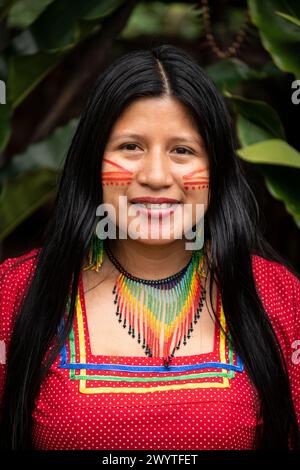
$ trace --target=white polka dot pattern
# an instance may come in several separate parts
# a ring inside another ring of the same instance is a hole
[[[132,372],[112,370],[99,370],[99,365],[115,363],[132,368],[142,366],[154,367],[160,364],[159,358],[121,356],[113,359],[107,356],[91,356],[88,346],[85,311],[83,304],[82,329],[77,314],[78,324],[74,328],[74,337],[66,346],[67,368],[62,368],[62,355],[56,359],[41,387],[33,415],[33,441],[36,449],[72,450],[96,449],[197,450],[228,449],[252,449],[255,430],[259,423],[258,412],[259,404],[256,392],[244,370],[240,371],[237,366],[237,357],[232,358],[233,370],[226,370],[215,368],[220,353],[216,349],[212,353],[175,357],[174,365],[181,367],[191,366],[196,369],[188,372],[164,373],[158,377],[152,368],[150,372]],[[281,345],[286,359],[297,416],[300,424],[300,356],[296,350],[300,336],[300,282],[282,265],[268,261],[258,256],[253,256],[253,269],[257,287]],[[0,372],[0,397],[5,383],[5,352],[8,346],[18,304],[34,265],[34,258],[24,256],[8,259],[0,265],[0,333],[1,351]],[[83,357],[85,368],[70,370],[72,361],[81,362]],[[197,371],[196,366],[203,362],[214,365]],[[201,371],[201,378],[188,378],[184,374],[190,374]],[[85,351],[81,351],[80,333],[87,346]],[[164,390],[149,391],[155,385],[166,386]],[[230,352],[227,344],[225,353],[226,365],[230,358]],[[217,377],[222,371],[226,373],[226,379]],[[36,254],[35,249],[26,256]]]

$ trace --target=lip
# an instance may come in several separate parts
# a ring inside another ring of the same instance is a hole
[[[167,198],[159,197],[161,198],[149,197],[135,197],[137,198],[133,198],[128,202],[133,203],[152,203],[156,204],[169,203],[179,203],[179,200],[171,198]]]
[[[166,199],[160,198],[162,199],[158,202],[156,199],[157,204],[161,204],[165,203],[174,204],[174,206],[163,209],[157,209],[150,207],[145,207],[139,206],[138,205],[137,210],[139,214],[144,215],[148,217],[148,219],[161,219],[165,217],[169,216],[175,212],[175,210],[179,203],[176,199]],[[148,199],[142,198],[136,198],[132,200],[140,203],[150,202],[149,203],[155,204],[152,200],[151,203]],[[134,205],[131,201],[129,205]],[[144,199],[143,201],[140,199]]]
[[[175,209],[173,208],[161,209],[152,209],[148,208],[138,207],[137,211],[141,214],[145,215],[149,218],[148,219],[152,218],[153,219],[158,218],[160,219],[170,215],[171,214],[175,212]]]

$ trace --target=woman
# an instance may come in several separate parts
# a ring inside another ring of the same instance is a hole
[[[222,98],[202,69],[187,53],[171,45],[163,45],[153,49],[130,52],[111,64],[98,80],[84,111],[68,152],[53,212],[42,247],[24,255],[6,260],[1,266],[1,334],[3,357],[1,368],[3,386],[1,440],[4,448],[67,449],[218,449],[299,448],[300,375],[295,346],[300,338],[300,283],[297,277],[272,250],[259,232],[257,203],[247,183],[234,149],[230,118]],[[187,249],[190,231],[196,228],[196,241],[200,242],[204,212],[204,242]],[[187,207],[193,207],[191,218],[182,215]],[[107,224],[109,237],[105,239],[103,221]],[[203,208],[202,215],[195,215],[197,207]]]

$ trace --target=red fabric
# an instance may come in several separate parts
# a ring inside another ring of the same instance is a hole
[[[36,449],[95,449],[196,450],[227,449],[252,449],[259,405],[256,392],[234,352],[230,353],[229,346],[220,335],[220,329],[216,327],[214,352],[205,354],[175,357],[169,371],[160,372],[152,367],[162,367],[162,358],[120,356],[116,357],[91,355],[82,282],[81,278],[79,289],[79,301],[73,331],[64,351],[55,361],[41,387],[33,415],[34,426],[33,441]],[[294,402],[300,426],[300,282],[282,265],[254,256],[253,267],[256,283],[265,307],[282,347],[287,363]],[[7,259],[0,267],[0,397],[5,379],[5,352],[8,347],[16,310],[34,266],[34,256],[36,249],[21,257]],[[72,369],[73,364],[88,364],[89,370]],[[218,293],[218,314],[221,319],[221,301]],[[132,366],[129,370],[117,370],[117,366]],[[175,370],[171,368],[190,366],[190,370]],[[138,366],[149,366],[149,370],[137,370]],[[104,370],[108,363],[113,370]]]

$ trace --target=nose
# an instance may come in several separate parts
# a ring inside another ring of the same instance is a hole
[[[138,182],[142,185],[146,185],[154,189],[157,189],[171,186],[173,182],[173,178],[171,172],[169,159],[163,152],[159,150],[154,151],[150,152],[144,157],[139,170],[136,177]]]

